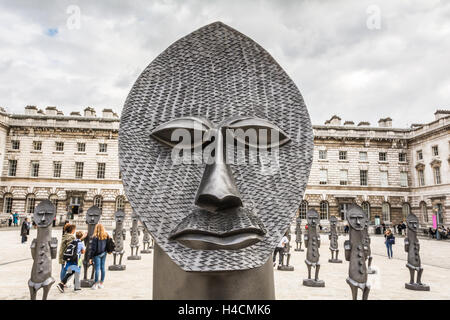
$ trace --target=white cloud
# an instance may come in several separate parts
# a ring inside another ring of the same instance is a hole
[[[362,121],[367,120],[375,125],[380,117],[393,117],[394,126],[403,127],[415,122],[432,121],[434,109],[448,107],[450,99],[450,65],[447,60],[450,49],[450,3],[438,1],[336,1],[224,1],[143,1],[62,1],[3,0],[0,4],[0,104],[12,112],[22,113],[25,105],[32,104],[44,108],[48,105],[56,105],[66,113],[92,106],[99,110],[108,106],[119,112],[130,88],[142,70],[161,52],[176,40],[204,25],[219,20],[230,25],[252,38],[272,54],[297,84],[309,108],[313,123],[322,123],[332,115],[337,113],[344,120]],[[66,23],[69,16],[66,11],[69,5],[78,5],[81,10],[81,29],[69,30]],[[366,25],[368,5],[380,7],[381,29],[369,30]],[[49,37],[49,29],[57,29],[57,33]]]

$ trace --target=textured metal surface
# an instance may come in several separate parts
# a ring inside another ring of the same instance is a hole
[[[121,117],[119,136],[119,156],[125,191],[134,211],[159,245],[176,264],[186,271],[210,271],[243,270],[262,266],[268,259],[294,216],[306,186],[312,161],[313,134],[309,115],[300,93],[291,79],[264,49],[248,37],[221,23],[212,23],[177,41],[157,57],[142,73],[129,93]],[[243,249],[235,250],[194,250],[168,238],[170,234],[193,209],[196,192],[206,164],[173,164],[171,157],[171,148],[151,138],[150,133],[160,125],[176,118],[190,116],[203,117],[216,124],[236,116],[251,116],[269,120],[289,135],[291,141],[279,149],[278,167],[267,168],[268,159],[261,158],[257,163],[235,164],[230,165],[245,207],[251,207],[267,231],[262,241]]]

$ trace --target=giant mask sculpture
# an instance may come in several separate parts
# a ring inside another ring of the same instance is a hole
[[[142,73],[129,93],[121,116],[119,138],[119,156],[125,191],[134,211],[155,240],[154,279],[168,286],[167,279],[158,264],[165,259],[190,275],[254,270],[267,265],[274,277],[269,258],[294,216],[308,179],[312,158],[313,140],[311,122],[300,92],[290,78],[267,52],[251,39],[220,22],[215,22],[200,29],[177,41],[157,57]],[[175,297],[161,294],[154,281],[154,298]],[[231,298],[220,293],[214,294],[210,292],[209,298]],[[246,138],[246,132],[256,133],[257,139]],[[246,298],[265,298],[250,295]],[[180,298],[194,297],[186,294]]]

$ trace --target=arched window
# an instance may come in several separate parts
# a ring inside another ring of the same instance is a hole
[[[409,203],[404,203],[402,206],[403,221],[404,219],[406,222],[406,218],[410,213],[410,207]]]
[[[299,210],[299,217],[302,219],[306,219],[306,214],[308,210],[308,202],[305,200],[303,200],[300,205]]]
[[[123,196],[118,196],[116,199],[116,206],[115,211],[122,210],[124,210],[125,204],[125,197]]]
[[[382,205],[382,212],[383,222],[390,222],[390,207],[389,203],[385,202]]]
[[[363,210],[366,214],[370,221],[370,203],[366,201],[364,202],[363,202],[361,206]]]
[[[3,210],[4,213],[12,213],[13,198],[11,193],[8,193],[4,195]]]
[[[94,197],[94,201],[93,201],[95,206],[97,206],[100,210],[101,211],[102,211],[103,201],[103,200],[102,196],[99,195]]]
[[[422,215],[423,219],[424,222],[428,222],[428,215],[426,202],[422,201],[420,204],[420,211]]]
[[[55,207],[56,211],[57,210],[58,202],[58,196],[55,194],[53,194],[49,196],[49,199]]]
[[[329,206],[327,201],[321,201],[320,204],[320,219],[323,220],[328,220],[329,216],[328,217],[329,210]]]
[[[34,213],[36,198],[34,194],[28,194],[26,198],[26,213],[28,214],[32,214]]]

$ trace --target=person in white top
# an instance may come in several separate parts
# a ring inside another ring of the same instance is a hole
[[[279,258],[279,265],[282,265],[283,251],[286,245],[289,241],[286,235],[287,234],[285,234],[275,249],[273,256],[273,266],[277,265],[276,264],[276,256],[278,252]]]

